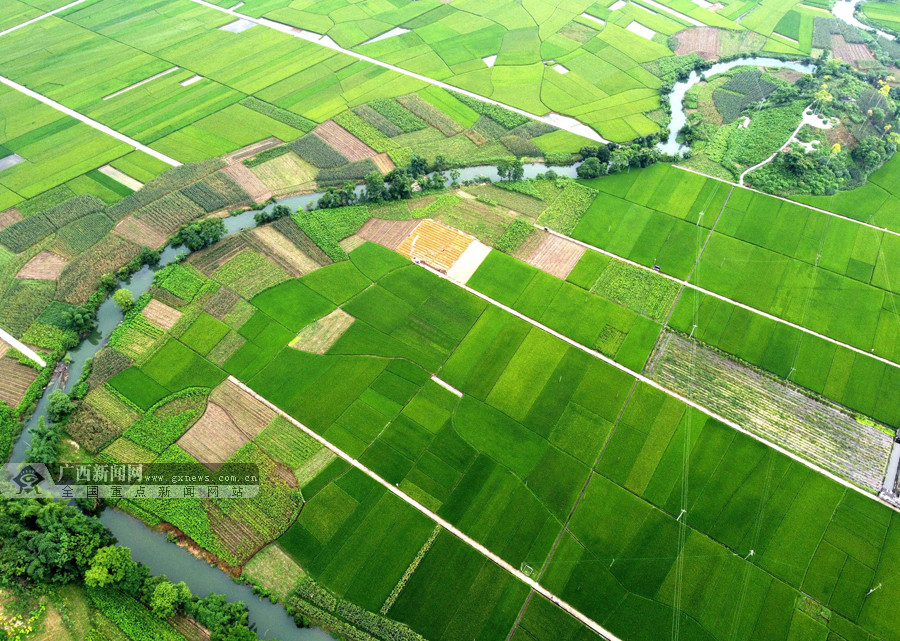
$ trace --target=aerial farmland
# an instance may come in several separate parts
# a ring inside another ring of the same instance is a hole
[[[875,0],[0,0],[0,448],[8,464],[0,486],[0,639],[55,641],[326,641],[588,641],[900,641],[900,157],[900,4]]]

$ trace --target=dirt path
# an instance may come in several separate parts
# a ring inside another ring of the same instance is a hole
[[[744,310],[798,330],[826,341],[835,345],[840,346],[883,363],[889,366],[900,369],[900,364],[857,347],[842,342],[805,327],[742,303],[689,282],[661,272],[657,272],[650,268],[603,249],[591,245],[582,241],[564,235],[549,229],[549,233],[565,238],[588,249],[619,260],[632,266],[646,271],[650,271],[666,279],[685,287],[731,304]]]
[[[372,64],[444,89],[468,96],[477,100],[499,106],[530,119],[548,124],[577,135],[599,142],[609,142],[593,130],[574,118],[553,113],[541,116],[532,113],[460,88],[379,60],[342,47],[326,36],[296,28],[264,18],[253,18],[232,9],[227,9],[203,0],[190,0],[209,8],[233,16],[237,19],[243,19],[319,45]]]
[[[0,83],[43,103],[54,109],[78,120],[99,131],[117,139],[171,166],[180,166],[182,163],[144,145],[133,139],[118,132],[113,129],[94,120],[57,102],[3,76],[0,76]]]
[[[56,14],[87,1],[88,0],[75,0],[75,1],[31,19],[0,32],[0,37],[17,30]]]
[[[46,362],[31,349],[4,330],[0,327],[0,339],[16,349],[23,354],[40,365],[42,367],[46,367]]]
[[[468,545],[565,611],[608,641],[620,641],[619,638],[539,584],[504,560],[423,505],[381,477],[376,473],[331,443],[314,431],[292,417],[230,375],[228,380],[269,407],[319,443],[387,489],[396,496],[420,512]]]
[[[461,283],[450,281],[468,292],[543,331],[629,375],[718,421],[762,443],[788,457],[842,485],[876,501],[889,505],[900,513],[900,508],[883,501],[854,484],[826,470],[798,455],[742,427],[736,423],[685,397],[640,373],[636,372],[601,353],[563,335],[556,331],[496,300]],[[450,279],[425,265],[419,264],[419,266],[446,280]]]

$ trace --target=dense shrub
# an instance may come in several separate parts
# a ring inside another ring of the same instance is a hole
[[[248,96],[240,102],[241,105],[301,131],[308,132],[315,128],[316,123],[300,115],[276,106],[252,96]]]

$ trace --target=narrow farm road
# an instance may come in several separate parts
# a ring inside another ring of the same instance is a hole
[[[46,367],[46,363],[40,356],[27,346],[4,330],[0,327],[0,340],[7,343],[20,352],[38,364],[42,367]]]
[[[183,164],[123,134],[59,103],[3,76],[0,76],[0,83],[20,92],[86,124],[93,128],[119,140],[171,166],[179,166]]]
[[[217,11],[231,15],[238,19],[243,19],[322,46],[372,64],[444,89],[464,95],[480,101],[498,106],[533,120],[538,121],[595,141],[604,143],[609,142],[588,126],[571,117],[553,113],[541,116],[478,94],[379,60],[342,47],[326,36],[296,28],[264,18],[253,18],[232,9],[227,9],[203,0],[191,0],[191,1]]]
[[[682,286],[731,304],[744,310],[795,329],[828,342],[876,360],[892,367],[900,369],[900,364],[857,347],[842,342],[805,327],[763,311],[676,277],[654,270],[646,266],[602,249],[552,230],[546,230],[551,234],[577,244],[587,249],[619,260],[632,266],[658,275]]]
[[[745,184],[745,177],[750,173],[764,166],[774,160],[777,156],[798,134],[805,124],[808,124],[808,120],[806,116],[806,110],[810,109],[810,105],[806,109],[800,123],[788,138],[786,142],[781,146],[770,156],[761,162],[749,168],[740,175],[739,180],[739,184],[742,188]]]
[[[853,490],[864,496],[885,504],[900,512],[900,508],[883,501],[865,490],[794,453],[742,427],[736,423],[685,397],[657,382],[615,361],[611,358],[568,337],[492,298],[464,284],[454,281],[443,274],[419,262],[420,267],[452,283],[483,300],[545,332],[627,374],[724,424],[758,441],[849,489]]]
[[[88,0],[75,0],[75,1],[31,19],[0,32],[0,37],[30,25],[51,16],[83,3]]]
[[[608,641],[620,641],[620,639],[531,578],[439,516],[367,467],[285,412],[232,376],[229,376],[230,381],[286,419],[302,431],[345,461],[365,474],[421,513],[521,581],[578,620]]]

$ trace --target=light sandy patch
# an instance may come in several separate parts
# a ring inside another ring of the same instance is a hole
[[[291,341],[290,346],[299,350],[324,355],[353,323],[355,319],[350,315],[341,309],[337,309],[326,316],[304,327],[298,334],[296,338]]]
[[[635,34],[645,38],[649,40],[652,40],[656,33],[651,29],[633,20],[625,29]]]
[[[401,254],[410,258],[417,262],[421,262],[437,270],[442,273],[446,273],[476,239],[460,231],[430,219],[424,219],[400,245],[396,251]]]
[[[459,258],[452,266],[448,272],[448,277],[453,280],[458,282],[465,283],[469,280],[490,252],[491,248],[479,241],[475,241],[470,244]]]
[[[553,69],[559,73],[564,75],[568,73],[569,73],[569,69],[560,64],[553,65]]]
[[[588,20],[592,21],[602,26],[605,26],[605,21],[599,18],[585,12],[579,14],[584,18]]]
[[[658,10],[659,12],[666,13],[696,27],[703,27],[705,23],[690,17],[654,0],[641,0],[639,1]],[[634,3],[641,8],[647,8],[639,3]]]
[[[248,193],[253,201],[257,203],[265,202],[273,196],[273,191],[266,186],[251,170],[241,163],[235,163],[224,168],[222,172],[231,178],[242,188]]]
[[[169,306],[156,299],[152,299],[144,308],[141,313],[148,321],[167,331],[171,329],[180,318],[182,316],[182,312]]]
[[[256,22],[243,18],[219,27],[219,30],[237,34],[248,30],[256,26]]]
[[[376,152],[362,141],[333,121],[329,120],[316,127],[313,132],[323,140],[342,154],[352,162],[376,156]]]
[[[468,192],[461,189],[456,191],[456,195],[460,196],[461,198],[474,200],[477,199],[477,196],[469,192]]]
[[[103,100],[109,100],[132,90],[159,78],[177,71],[180,67],[175,66],[155,75],[133,84],[113,93],[103,97]]]
[[[377,155],[372,159],[378,169],[385,175],[395,168],[395,165],[387,153],[382,153]]]
[[[484,57],[482,59],[484,63],[487,67],[493,67],[498,57],[497,55],[492,55]]]
[[[186,87],[191,85],[203,79],[203,76],[199,75],[195,75],[181,82],[181,86]]]
[[[137,244],[145,245],[153,249],[159,249],[167,244],[168,238],[164,232],[149,224],[145,221],[132,216],[124,219],[115,226],[114,232],[120,236]]]
[[[259,181],[276,196],[296,193],[312,189],[315,184],[317,169],[292,152],[288,152],[254,167],[250,170]]]
[[[285,143],[276,137],[271,137],[264,140],[251,144],[227,154],[222,158],[229,164],[233,164],[256,155],[261,152],[278,146]]]
[[[39,374],[38,370],[20,363],[16,360],[5,356],[0,359],[0,399],[14,409],[22,400],[29,387],[35,380]]]
[[[420,222],[416,220],[384,220],[372,218],[366,222],[358,234],[363,240],[377,243],[391,250],[396,250],[400,245],[416,227]]]
[[[144,184],[110,165],[106,165],[99,168],[100,172],[132,190],[133,191],[137,191],[143,187]]]
[[[573,269],[586,250],[579,245],[566,239],[550,234],[546,234],[532,254],[528,257],[527,262],[533,266],[559,278],[565,279]]]
[[[411,30],[404,28],[400,27],[396,27],[388,31],[366,41],[362,43],[358,46],[362,46],[398,36],[409,32]]]
[[[678,43],[676,50],[676,55],[686,55],[694,52],[704,59],[711,60],[718,57],[720,49],[720,44],[719,29],[712,27],[687,28],[676,35]]]
[[[177,442],[180,447],[206,466],[214,469],[226,461],[245,444],[250,440],[248,436],[242,432],[234,422],[225,409],[214,403],[210,402],[202,416],[195,425],[186,432]]]
[[[214,469],[227,460],[245,444],[261,432],[275,416],[275,412],[236,385],[229,379],[218,386],[212,393],[205,412],[195,425],[178,440],[177,444],[206,466]]]
[[[19,210],[15,208],[10,208],[0,213],[0,231],[13,224],[24,219],[24,218]]]
[[[691,1],[699,7],[705,9],[709,9],[713,6],[711,2],[709,2],[706,0],[693,0]]]
[[[609,8],[610,11],[615,11],[623,8],[627,6],[627,2],[624,0],[617,0],[616,2],[612,4]]]
[[[68,263],[67,260],[49,251],[42,251],[28,262],[17,274],[17,278],[25,280],[57,280]]]
[[[302,251],[291,241],[271,225],[254,228],[251,234],[262,246],[265,254],[294,276],[298,277],[317,269],[321,266]]]
[[[366,241],[357,234],[354,234],[344,239],[339,242],[339,246],[348,254],[366,242]]]

